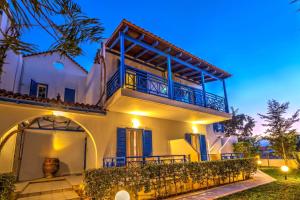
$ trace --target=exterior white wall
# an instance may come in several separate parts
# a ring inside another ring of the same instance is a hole
[[[57,175],[65,175],[69,174],[80,173],[83,171],[84,164],[84,139],[86,135],[82,133],[74,132],[50,131],[34,130],[26,130],[25,133],[24,147],[22,157],[19,180],[30,180],[44,177],[42,168],[45,157],[58,158],[60,161],[60,168]]]
[[[101,84],[101,80],[100,78],[102,75],[101,68],[100,64],[94,64],[89,73],[86,80],[86,103],[88,104],[95,105],[99,100],[101,94],[104,88],[102,87],[105,85]]]
[[[86,80],[87,74],[68,58],[60,55],[57,51],[52,54],[43,54],[32,56],[24,57],[23,71],[21,81],[20,93],[25,94],[29,94],[30,89],[31,79],[35,80],[34,81],[48,85],[48,98],[56,98],[59,92],[62,100],[64,100],[64,92],[65,88],[75,89],[75,102],[85,103],[85,90]],[[60,70],[56,69],[53,64],[56,60],[64,64],[64,68]]]

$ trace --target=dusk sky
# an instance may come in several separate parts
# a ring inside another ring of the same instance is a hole
[[[296,11],[300,5],[291,5],[288,0],[181,0],[153,0],[149,1],[133,0],[122,1],[80,0],[79,2],[84,12],[90,16],[100,18],[105,28],[104,38],[108,38],[123,18],[124,18],[149,31],[231,73],[233,76],[227,80],[227,87],[230,105],[239,108],[241,112],[251,115],[259,121],[256,113],[265,113],[268,99],[275,99],[282,102],[289,101],[291,113],[300,107],[300,12]],[[87,69],[91,67],[96,50],[100,44],[85,45],[85,55],[75,59]],[[48,37],[39,30],[35,30],[24,36],[32,41],[33,40],[40,45],[40,50],[46,50],[50,43]],[[256,128],[256,133],[260,133],[262,129],[258,124]]]

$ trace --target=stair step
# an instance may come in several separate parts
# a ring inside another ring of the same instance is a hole
[[[65,191],[63,192],[56,192],[47,194],[43,194],[32,196],[25,197],[19,198],[17,199],[20,200],[80,200],[80,198],[76,192],[72,191]]]

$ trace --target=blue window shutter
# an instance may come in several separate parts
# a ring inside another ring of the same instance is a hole
[[[116,152],[118,158],[119,157],[126,157],[126,129],[124,128],[117,128],[117,154]]]
[[[37,87],[38,83],[31,79],[30,90],[29,95],[31,96],[35,96],[36,98],[37,94]]]
[[[150,130],[144,130],[143,133],[143,156],[151,156],[153,152],[152,141],[152,131]]]
[[[125,159],[126,155],[126,129],[124,128],[117,128],[117,149],[116,156],[119,157],[124,157]],[[117,158],[116,163],[117,161],[116,166],[122,166],[126,165],[126,159],[125,162],[122,162],[122,159],[118,159]]]
[[[185,135],[185,139],[189,144],[193,143],[191,141],[191,134],[187,133]]]
[[[206,139],[205,135],[200,135],[199,138],[200,143],[200,147],[201,161],[206,161],[208,160],[207,155],[207,150]]]
[[[65,88],[64,101],[67,102],[74,103],[75,101],[75,90],[73,89]]]

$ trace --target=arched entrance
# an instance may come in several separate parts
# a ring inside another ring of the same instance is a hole
[[[37,179],[43,177],[43,172],[42,167],[45,158],[58,158],[60,161],[60,168],[57,175],[59,176],[82,173],[83,170],[94,167],[96,162],[96,153],[97,151],[91,134],[83,127],[73,120],[63,116],[48,115],[39,117],[29,120],[25,120],[17,125],[6,134],[6,138],[2,138],[2,148],[0,156],[0,162],[6,163],[8,168],[10,168],[16,175],[20,181]]]

